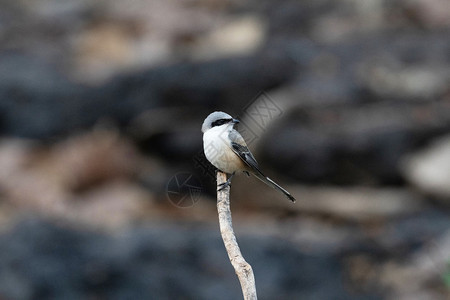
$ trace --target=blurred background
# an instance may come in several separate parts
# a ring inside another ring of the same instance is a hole
[[[308,0],[300,1],[136,0],[122,1],[100,0],[2,0],[0,10],[0,299],[241,299],[240,285],[227,257],[218,229],[214,172],[204,159],[200,125],[211,111],[222,110],[241,120],[239,127],[264,172],[291,192],[299,200],[294,204],[252,177],[234,176],[231,198],[234,226],[244,256],[254,268],[259,299],[450,299],[450,5],[448,0]]]

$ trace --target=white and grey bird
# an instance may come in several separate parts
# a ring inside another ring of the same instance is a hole
[[[240,122],[226,113],[217,111],[210,114],[204,121],[202,126],[204,149],[205,155],[211,164],[221,171],[231,175],[221,188],[222,189],[231,184],[231,179],[236,173],[240,171],[247,174],[251,173],[260,180],[269,186],[283,193],[290,201],[295,202],[296,200],[292,195],[279,185],[269,178],[264,175],[260,170],[256,160],[248,148],[245,141],[239,132],[234,129],[234,125]]]

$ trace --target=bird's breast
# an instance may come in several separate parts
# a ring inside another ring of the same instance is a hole
[[[205,155],[209,162],[213,164],[217,168],[222,171],[230,174],[245,169],[245,165],[236,153],[231,149],[231,145],[228,136],[228,132],[219,126],[219,127],[211,129],[204,133],[203,138],[204,147],[204,151]]]

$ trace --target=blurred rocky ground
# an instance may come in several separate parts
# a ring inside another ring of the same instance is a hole
[[[449,299],[450,293],[450,8],[448,0],[233,1],[199,0],[177,1],[147,0],[119,1],[55,0],[0,0],[0,299],[238,299],[241,291],[220,239],[214,200],[215,180],[202,153],[201,122],[213,110],[223,110],[241,119],[239,128],[266,173],[293,193],[298,200],[294,205],[253,178],[238,176],[233,181],[232,198],[234,226],[245,257],[253,266],[260,299]],[[179,178],[194,180],[195,189],[173,185]]]

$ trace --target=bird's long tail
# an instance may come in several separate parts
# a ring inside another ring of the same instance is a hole
[[[283,188],[268,177],[263,174],[264,173],[258,172],[254,172],[253,174],[260,180],[269,186],[283,193],[288,199],[294,203],[296,202],[296,199],[287,191]]]

